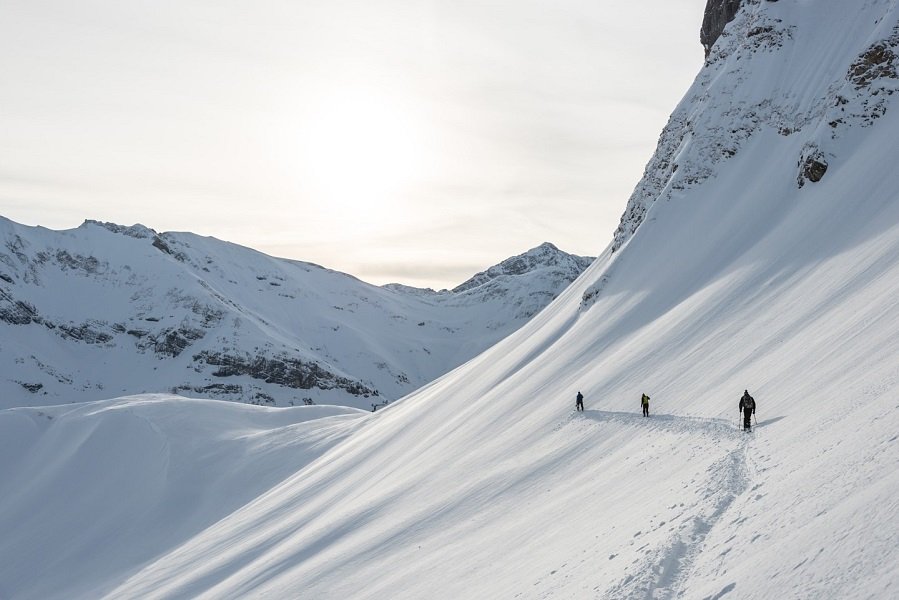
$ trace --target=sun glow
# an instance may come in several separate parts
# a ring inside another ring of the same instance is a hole
[[[414,109],[401,99],[381,92],[355,89],[324,97],[307,114],[304,130],[303,174],[305,182],[313,196],[320,215],[338,218],[358,231],[373,229],[391,217],[390,213],[401,205],[401,196],[422,173],[422,127]]]

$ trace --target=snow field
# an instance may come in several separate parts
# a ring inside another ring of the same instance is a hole
[[[223,402],[190,400],[166,395],[145,395],[111,401],[59,407],[10,409],[0,412],[0,528],[5,532],[0,541],[0,598],[94,597],[121,574],[195,534],[289,476],[356,428],[366,413],[340,407],[300,407],[289,409],[265,409]]]

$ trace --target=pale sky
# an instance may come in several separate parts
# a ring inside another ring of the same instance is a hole
[[[290,0],[0,0],[0,215],[25,224],[65,230],[90,219],[209,235],[279,256],[318,263],[376,284],[395,282],[438,288],[453,287],[479,270],[547,241],[575,254],[596,255],[606,247],[668,117],[703,64],[699,33],[705,0]]]

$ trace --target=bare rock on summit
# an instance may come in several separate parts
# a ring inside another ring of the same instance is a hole
[[[700,40],[705,50],[705,55],[708,56],[715,42],[723,32],[725,27],[735,16],[742,4],[743,0],[708,0],[705,10],[700,33]]]

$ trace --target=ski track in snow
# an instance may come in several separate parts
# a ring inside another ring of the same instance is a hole
[[[570,416],[568,423],[578,420],[599,423],[611,423],[627,426],[639,426],[648,432],[661,431],[682,435],[687,439],[703,436],[711,437],[728,444],[722,449],[723,455],[707,470],[708,478],[704,483],[705,494],[700,512],[682,523],[665,545],[648,553],[645,562],[606,592],[607,597],[625,599],[667,600],[678,597],[680,589],[690,576],[692,565],[703,551],[706,537],[721,520],[737,498],[750,489],[752,480],[749,456],[751,442],[755,437],[757,429],[780,419],[770,419],[756,425],[751,433],[743,432],[738,419],[733,420],[665,414],[652,415],[647,418],[637,413],[594,410],[586,410]],[[736,584],[728,584],[713,598],[721,598],[733,590]]]

